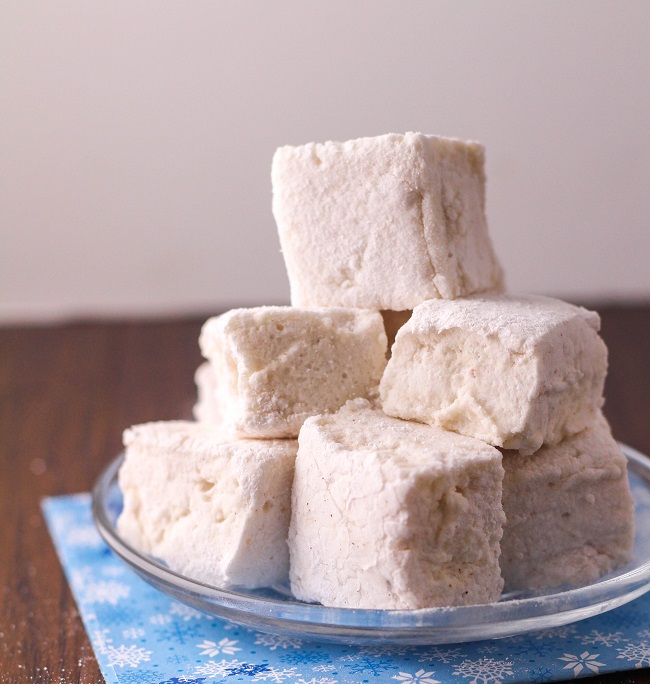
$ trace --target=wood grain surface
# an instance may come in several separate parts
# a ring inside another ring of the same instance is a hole
[[[93,684],[103,681],[40,512],[42,497],[90,490],[99,472],[121,448],[121,432],[128,425],[153,420],[190,418],[195,396],[193,373],[201,361],[197,341],[202,319],[120,323],[94,322],[42,327],[0,327],[0,594],[0,683],[74,683]],[[650,306],[622,308],[599,308],[603,321],[602,334],[610,350],[610,370],[606,388],[606,412],[617,438],[645,453],[650,453]],[[650,682],[649,669],[593,678],[593,682],[630,683]]]

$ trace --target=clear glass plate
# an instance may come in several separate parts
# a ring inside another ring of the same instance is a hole
[[[169,596],[207,613],[258,630],[307,639],[345,643],[396,643],[412,645],[453,643],[511,636],[529,631],[563,625],[605,612],[628,602],[650,590],[650,460],[629,447],[621,445],[628,459],[632,492],[634,497],[637,529],[633,562],[585,587],[534,593],[528,592],[504,594],[499,602],[493,604],[408,611],[337,609],[296,601],[286,587],[251,590],[226,590],[211,586],[174,572],[160,562],[137,551],[120,537],[115,524],[122,507],[122,498],[117,482],[117,473],[123,457],[116,458],[99,477],[93,492],[93,514],[98,530],[111,549],[146,581]]]

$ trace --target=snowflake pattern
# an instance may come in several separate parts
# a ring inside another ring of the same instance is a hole
[[[110,565],[102,568],[101,572],[102,576],[109,577],[113,578],[123,576],[127,571],[125,566],[116,566]]]
[[[220,662],[210,661],[202,665],[195,667],[195,674],[208,676],[211,677],[225,677],[231,675],[232,671],[245,664],[245,663],[236,659],[228,661],[223,658]]]
[[[109,636],[109,629],[104,629],[102,630],[95,630],[92,634],[92,639],[94,647],[97,652],[101,654],[106,654],[108,650],[108,647],[112,644],[112,640]]]
[[[498,653],[501,649],[497,646],[493,644],[489,643],[482,646],[477,649],[479,653],[484,654],[490,655],[491,654]]]
[[[529,670],[529,677],[530,681],[534,684],[543,684],[547,682],[553,681],[553,674],[552,670],[548,667],[539,667]]]
[[[244,663],[227,669],[228,676],[240,675],[243,674],[249,677],[256,675],[269,669],[270,666],[266,663],[257,664],[249,663]]]
[[[352,684],[393,681],[397,684],[428,684],[439,681],[467,684],[495,684],[515,679],[540,683],[650,666],[650,593],[626,605],[581,622],[497,640],[462,644],[408,647],[397,644],[350,645],[316,644],[288,635],[266,634],[247,626],[227,623],[168,597],[144,583],[102,545],[96,544],[88,497],[66,498],[60,517],[46,510],[46,517],[102,671],[112,667],[123,684],[215,684],[232,681],[267,684]],[[63,505],[54,499],[55,508]]]
[[[183,654],[178,652],[172,651],[165,658],[165,662],[171,664],[175,665],[178,667],[182,665],[185,666],[190,662],[190,659]]]
[[[204,635],[204,629],[200,623],[193,623],[177,622],[173,620],[164,626],[155,628],[154,631],[158,642],[174,641],[182,645],[195,640]]]
[[[173,602],[170,611],[170,615],[177,616],[185,621],[189,621],[193,619],[201,619],[205,617],[203,613],[185,604]]]
[[[293,650],[281,655],[279,659],[282,663],[287,663],[296,665],[305,664],[321,663],[326,662],[331,662],[331,656],[327,651]]]
[[[572,625],[566,625],[542,630],[534,634],[537,640],[546,639],[556,639],[565,640],[576,634],[576,628]]]
[[[567,663],[564,667],[564,669],[572,669],[575,678],[583,671],[586,669],[595,674],[599,674],[599,668],[604,666],[605,664],[597,660],[600,654],[590,654],[587,650],[580,655],[566,654],[558,659]]]
[[[582,645],[599,646],[611,647],[620,642],[623,641],[623,635],[621,631],[608,633],[598,630],[591,630],[589,633],[580,637],[580,641]]]
[[[453,674],[458,675],[469,680],[469,684],[500,684],[505,676],[513,674],[512,665],[510,661],[502,661],[487,657],[475,661],[469,660],[465,660],[453,670]]]
[[[623,648],[616,648],[620,655],[616,656],[619,659],[623,659],[633,663],[636,669],[643,667],[650,667],[650,642],[646,641],[642,641],[638,643],[629,643]]]
[[[220,654],[230,655],[234,655],[236,651],[243,650],[235,645],[238,641],[234,640],[229,640],[225,637],[217,643],[213,641],[205,640],[201,644],[197,644],[196,647],[204,650],[200,651],[201,655],[208,655],[210,658]]]
[[[149,661],[152,651],[148,651],[143,648],[133,645],[129,646],[121,645],[118,647],[111,646],[107,647],[108,664],[111,665],[121,667],[127,666],[136,667],[143,661]]]
[[[355,653],[351,654],[347,654],[343,656],[341,656],[339,660],[344,663],[347,662],[354,662],[360,659],[361,655],[360,657],[358,653]]]
[[[98,581],[100,582],[87,583],[83,590],[83,603],[96,603],[103,604],[107,603],[114,606],[122,599],[127,598],[130,593],[130,589],[129,585],[113,581]]]
[[[134,640],[143,637],[145,634],[145,629],[141,628],[130,627],[122,630],[122,636],[127,639],[132,639]]]
[[[452,663],[456,660],[467,657],[467,656],[460,647],[451,647],[447,648],[441,647],[431,647],[419,655],[418,662],[436,662],[446,664]]]
[[[70,579],[73,587],[81,589],[89,582],[91,581],[94,575],[92,566],[82,565],[72,570]]]
[[[138,667],[137,669],[121,670],[119,674],[119,684],[149,684],[152,682],[159,682],[160,677],[158,672],[147,669],[142,669],[142,667]],[[160,682],[160,684],[168,684],[168,682]],[[199,680],[191,680],[196,682]]]
[[[298,649],[302,646],[302,641],[298,639],[293,639],[282,635],[262,633],[257,633],[256,636],[255,644],[267,647],[269,650],[274,651],[280,648],[285,649],[289,648]]]
[[[513,656],[517,656],[530,659],[531,658],[544,659],[550,654],[554,653],[557,648],[553,642],[545,641],[539,640],[541,641],[519,642],[513,646],[510,652]]]
[[[267,681],[272,682],[275,684],[279,684],[290,678],[293,678],[299,675],[295,667],[287,668],[283,668],[269,667],[269,668],[255,675],[252,679],[252,681]]]
[[[101,546],[103,542],[95,527],[93,526],[74,526],[68,530],[66,537],[66,542],[72,546],[86,546],[91,548],[95,548]]]
[[[392,677],[394,679],[407,684],[441,684],[440,680],[433,679],[434,671],[426,672],[423,668],[412,674],[404,672],[400,672]]]
[[[377,677],[389,670],[396,670],[398,666],[390,662],[381,660],[374,658],[365,656],[363,657],[359,657],[352,661],[349,660],[350,664],[345,663],[344,667],[349,668],[350,674],[355,674],[367,672]]]

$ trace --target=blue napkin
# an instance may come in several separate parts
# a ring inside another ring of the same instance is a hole
[[[443,683],[494,684],[501,682],[549,682],[590,676],[602,673],[650,666],[650,593],[609,613],[566,626],[500,640],[427,647],[379,646],[337,646],[258,632],[211,617],[167,597],[144,582],[107,548],[92,523],[89,494],[45,499],[43,507],[51,534],[107,684],[160,684],[236,682],[258,682],[298,684],[334,684],[386,682],[429,684]]]

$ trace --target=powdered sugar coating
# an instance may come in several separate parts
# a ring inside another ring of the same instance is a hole
[[[124,499],[124,507],[117,523],[118,529],[125,539],[136,548],[163,560],[173,569],[195,579],[223,587],[233,586],[258,587],[285,581],[288,574],[288,552],[286,542],[290,513],[290,495],[297,444],[296,440],[235,440],[214,426],[182,421],[140,424],[124,432],[126,456],[119,473],[119,483]]]
[[[430,300],[415,308],[412,317],[398,332],[390,360],[380,383],[380,394],[384,412],[395,417],[423,422],[483,440],[495,446],[533,453],[544,444],[554,444],[588,427],[603,404],[603,389],[607,366],[607,349],[597,333],[599,322],[597,314],[554,299],[529,295],[493,295],[464,298],[451,301]]]
[[[530,457],[511,451],[503,452],[504,473],[503,504],[507,520],[501,545],[502,553],[500,562],[506,585],[509,589],[523,589],[553,587],[568,583],[575,586],[585,585],[631,560],[634,537],[634,505],[627,477],[627,461],[613,437],[605,418],[600,413],[593,424],[582,432],[554,446],[543,447]]]
[[[292,517],[289,534],[291,589],[298,598],[318,601],[328,606],[357,608],[414,609],[447,605],[464,605],[498,600],[503,584],[498,565],[499,545],[504,519],[501,503],[502,455],[487,444],[434,428],[391,418],[361,399],[349,403],[336,414],[309,418],[301,429],[292,496]]]
[[[349,399],[375,395],[386,363],[386,336],[381,316],[378,312],[359,309],[341,308],[258,307],[247,309],[238,309],[208,320],[203,327],[199,341],[203,354],[209,359],[218,378],[216,400],[226,428],[236,435],[264,438],[296,437],[304,420],[311,415],[335,411]]]

